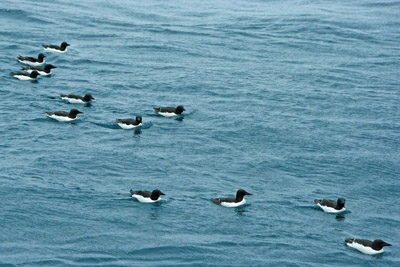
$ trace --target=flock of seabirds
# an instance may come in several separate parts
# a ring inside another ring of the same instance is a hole
[[[35,80],[41,76],[48,76],[52,74],[51,70],[57,67],[50,64],[45,64],[45,54],[39,53],[38,58],[19,56],[17,57],[19,62],[28,66],[21,67],[24,72],[11,72],[10,75],[21,80]],[[363,253],[372,255],[382,253],[384,246],[390,246],[392,245],[379,239],[373,241],[362,239],[346,238],[345,242],[347,245],[356,249]],[[337,200],[321,199],[315,199],[314,203],[320,207],[325,213],[341,213],[346,210],[344,197]],[[211,198],[213,203],[226,207],[238,207],[246,203],[244,195],[253,195],[240,188],[237,192],[235,198]],[[134,191],[130,190],[131,197],[136,198],[139,202],[146,203],[154,203],[161,200],[161,195],[166,195],[157,189],[150,191]],[[49,117],[58,121],[65,122],[76,120],[77,114],[84,113],[76,109],[72,109],[68,112],[62,111],[46,112]],[[180,105],[176,107],[160,107],[154,108],[154,111],[161,116],[168,117],[180,116],[185,111],[184,106]],[[68,95],[60,94],[61,99],[73,104],[88,104],[94,99],[90,93],[82,96],[71,94]],[[136,118],[116,119],[116,123],[123,129],[132,129],[142,126],[142,116],[136,116]],[[42,45],[46,51],[62,53],[67,52],[67,48],[70,44],[66,42],[62,42],[60,46],[56,45]]]

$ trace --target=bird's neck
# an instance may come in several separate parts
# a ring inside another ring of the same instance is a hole
[[[241,202],[244,198],[244,196],[236,196],[236,202]]]
[[[155,201],[156,200],[160,197],[159,196],[155,194],[152,194],[150,198]]]

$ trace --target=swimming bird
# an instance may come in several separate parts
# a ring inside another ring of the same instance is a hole
[[[173,107],[161,107],[153,108],[156,113],[165,117],[166,117],[176,116],[182,114],[183,111],[185,111],[184,107],[181,105],[180,105],[175,108]]]
[[[116,119],[117,124],[123,129],[130,129],[135,128],[141,126],[142,126],[142,117],[137,115],[135,120],[130,118],[124,119]]]
[[[40,74],[36,71],[32,71],[31,73],[21,72],[11,72],[10,75],[14,77],[19,79],[20,80],[36,80],[39,75]]]
[[[76,119],[77,114],[83,113],[76,109],[71,109],[69,113],[64,111],[46,112],[49,117],[62,122],[71,121]]]
[[[58,52],[63,53],[67,51],[67,46],[69,46],[71,45],[66,42],[62,42],[60,46],[56,45],[46,45],[42,44],[43,48],[48,51]]]
[[[328,213],[337,213],[345,211],[345,200],[344,198],[339,198],[336,202],[335,200],[323,199],[315,199],[314,202],[316,204],[325,212]]]
[[[242,189],[239,189],[236,194],[236,198],[213,198],[211,199],[215,204],[220,205],[227,207],[237,207],[242,205],[246,203],[246,201],[244,198],[245,195],[253,195],[249,193]]]
[[[24,70],[28,72],[29,73],[34,72],[32,71],[37,71],[40,75],[45,76],[52,74],[51,71],[51,69],[56,68],[58,68],[57,67],[51,64],[46,64],[45,67],[34,66],[22,67],[22,70]]]
[[[157,202],[161,200],[160,196],[165,194],[161,192],[161,191],[157,189],[152,191],[153,192],[147,191],[133,191],[131,188],[130,192],[132,197],[136,198],[139,202],[146,203],[152,203]]]
[[[91,102],[91,100],[94,100],[93,96],[90,94],[85,94],[83,97],[78,95],[70,94],[68,95],[62,94],[60,95],[63,100],[66,100],[70,103],[77,104],[83,104]]]
[[[345,241],[347,245],[358,250],[363,253],[366,254],[372,255],[382,253],[384,252],[383,247],[386,246],[392,246],[392,245],[383,241],[384,240],[377,239],[372,242],[372,241],[364,239],[357,239],[347,238]]]
[[[46,57],[41,53],[40,52],[37,59],[32,57],[28,57],[20,56],[17,57],[19,62],[25,64],[32,66],[40,66],[44,64],[45,62],[44,58]]]

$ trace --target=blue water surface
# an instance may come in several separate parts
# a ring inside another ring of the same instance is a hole
[[[344,266],[400,266],[400,92],[400,2],[392,0],[332,1],[280,1],[242,0],[200,1],[182,0],[162,1],[148,0],[134,1],[0,0],[0,265],[9,266]],[[47,62],[57,66],[52,77],[41,77],[37,82],[21,81],[9,76],[9,72],[20,70],[17,55],[34,56],[41,52],[45,53]],[[393,245],[380,256],[368,256],[346,246],[343,240],[348,237],[382,239]],[[346,198],[347,212],[340,216],[324,213],[313,204],[313,198]],[[210,197],[232,197],[240,187],[252,193],[247,199],[248,204],[239,208],[225,208],[212,204]],[[130,188],[148,190],[157,188],[167,194],[159,204],[143,204],[132,200],[129,195]],[[46,117],[46,111],[66,110],[77,108],[84,112],[74,123],[61,123]],[[187,109],[181,120],[156,116],[152,108],[158,106],[175,106],[181,104]],[[61,94],[92,94],[97,100],[90,106],[68,104],[57,97]],[[114,119],[137,116],[143,116],[144,127],[138,131],[121,130]],[[63,41],[71,43],[66,54],[45,52],[40,44],[59,44]]]

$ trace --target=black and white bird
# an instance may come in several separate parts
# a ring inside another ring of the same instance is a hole
[[[95,99],[94,98],[91,94],[85,94],[83,97],[78,95],[70,94],[69,95],[61,94],[61,99],[68,101],[69,103],[76,104],[84,104],[92,102],[90,101]]]
[[[58,121],[66,122],[75,120],[77,116],[77,114],[83,113],[76,109],[71,109],[70,112],[60,111],[50,112],[46,112],[49,117]]]
[[[51,64],[47,64],[43,67],[35,66],[22,67],[22,70],[24,70],[29,73],[34,72],[32,71],[37,71],[40,75],[45,76],[50,75],[52,74],[51,69],[56,68],[58,68],[57,67]]]
[[[184,107],[181,105],[180,105],[175,108],[176,107],[161,107],[153,108],[156,113],[165,117],[170,117],[174,116],[181,115],[183,111],[185,111]]]
[[[21,72],[11,72],[10,75],[14,77],[19,79],[20,80],[36,80],[39,75],[40,74],[36,71],[32,71],[31,73]]]
[[[325,212],[328,213],[338,213],[342,212],[346,210],[345,205],[345,200],[344,198],[339,198],[336,202],[335,200],[323,199],[315,199],[314,202],[316,204]]]
[[[142,126],[142,117],[140,116],[136,116],[136,119],[126,118],[128,119],[116,119],[116,123],[123,129],[132,129],[137,127]]]
[[[246,200],[244,198],[245,195],[253,195],[249,193],[242,189],[239,189],[236,194],[236,198],[213,198],[211,199],[215,204],[220,205],[227,207],[237,207],[245,204],[246,202]]]
[[[44,44],[42,45],[45,50],[54,52],[58,52],[63,53],[67,51],[67,46],[69,46],[71,45],[66,42],[62,42],[60,46],[56,45],[44,45]]]
[[[17,57],[19,62],[25,64],[32,66],[40,66],[44,64],[45,62],[44,58],[46,57],[41,53],[40,52],[37,59],[32,57],[28,57],[20,56]]]
[[[382,253],[384,252],[383,247],[386,246],[392,246],[392,245],[383,241],[384,240],[377,239],[373,241],[368,240],[364,239],[357,239],[347,238],[345,241],[347,245],[358,250],[363,253],[366,254],[372,255]]]
[[[161,200],[161,195],[166,195],[157,189],[152,191],[153,192],[147,191],[133,191],[131,188],[130,192],[131,196],[132,197],[136,198],[139,202],[146,203],[153,203],[157,202]]]

